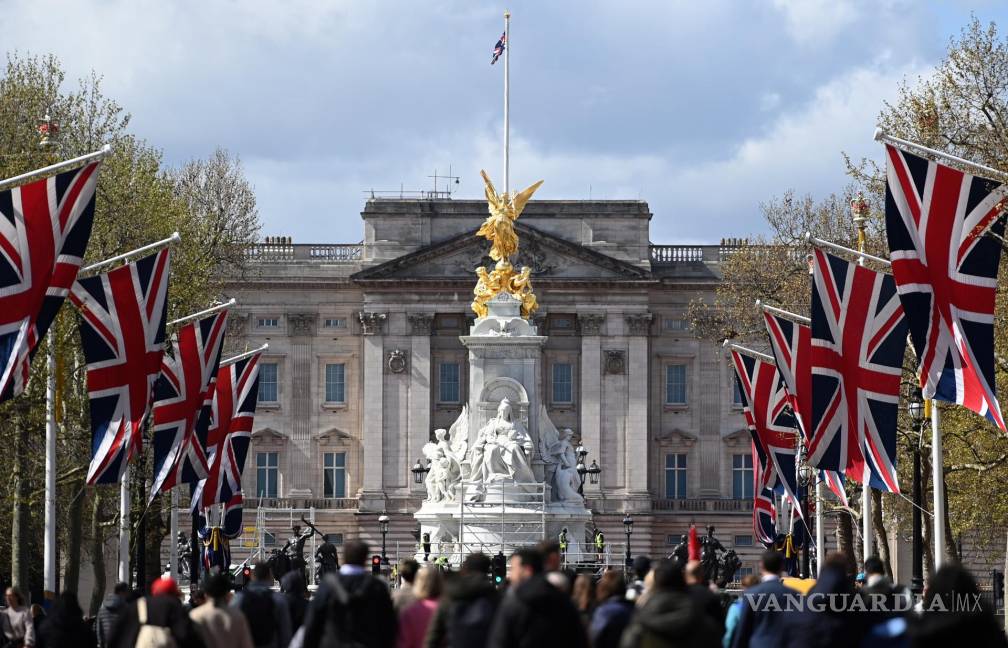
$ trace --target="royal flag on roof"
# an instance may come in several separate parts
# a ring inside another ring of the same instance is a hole
[[[211,422],[211,407],[227,320],[227,311],[223,310],[179,328],[173,340],[173,355],[164,355],[160,377],[156,385],[153,412],[154,478],[150,497],[169,490],[180,483],[194,484],[206,477],[208,471],[207,450],[208,432]]]
[[[809,440],[808,423],[811,419],[812,402],[811,349],[811,331],[809,327],[764,310],[764,317],[771,349],[786,390],[788,400],[796,417],[798,426],[807,445]],[[830,470],[820,470],[820,477],[844,505],[848,504],[842,473]]]
[[[23,392],[28,381],[30,365],[40,340],[44,337],[75,280],[90,238],[93,220],[99,161],[80,168],[31,182],[0,192],[0,403]]]
[[[910,329],[911,342],[918,359],[918,376],[924,398],[957,403],[989,419],[1003,430],[1007,430],[995,391],[994,354],[994,316],[997,275],[1002,244],[984,234],[989,230],[1002,235],[1005,193],[998,182],[972,175],[887,145],[886,228],[893,274]]]
[[[756,493],[765,488],[787,496],[793,501],[799,504],[796,469],[796,449],[798,434],[796,422],[789,406],[785,389],[775,363],[732,351],[732,358],[743,401],[745,419],[758,455],[761,476]],[[757,465],[754,461],[754,472]]]
[[[899,394],[907,327],[893,278],[815,248],[811,314],[812,401],[810,463],[822,469],[844,472],[850,478],[880,490],[899,492],[896,468],[896,441]]]
[[[212,408],[212,425],[210,429],[208,447],[209,471],[208,477],[202,481],[193,496],[193,506],[201,505],[205,508],[217,503],[224,504],[224,524],[228,537],[233,537],[232,531],[236,526],[240,533],[242,498],[242,484],[241,477],[247,459],[258,396],[258,381],[260,352],[249,357],[241,359],[219,370],[214,392]]]
[[[142,429],[149,412],[154,384],[160,374],[165,332],[170,251],[163,250],[103,274],[76,280],[69,297],[80,312],[79,330],[87,369],[87,378],[92,434],[92,457],[87,476],[87,484],[117,483],[126,469],[127,463],[142,447]]]

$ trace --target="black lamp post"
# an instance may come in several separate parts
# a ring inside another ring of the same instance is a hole
[[[388,559],[386,553],[386,538],[390,521],[388,515],[384,513],[378,517],[379,530],[382,536],[382,563],[386,565],[388,564]]]
[[[585,464],[585,460],[588,454],[588,452],[580,442],[575,450],[577,458],[576,470],[580,478],[580,482],[578,492],[583,498],[584,495],[584,485],[588,469]]]
[[[422,484],[427,474],[430,470],[429,461],[426,466],[418,458],[416,462],[412,467],[411,470],[415,484]]]
[[[627,570],[631,569],[633,562],[631,552],[630,540],[633,528],[633,520],[630,514],[626,513],[622,521],[624,526],[626,537],[626,547],[625,562]]]
[[[803,488],[804,492],[801,503],[803,520],[806,526],[807,535],[803,547],[800,569],[802,578],[809,578],[811,573],[810,566],[810,556],[811,534],[809,522],[810,518],[809,513],[809,487],[814,484],[815,472],[813,468],[808,464],[806,454],[802,452],[798,469],[798,478]]]
[[[592,463],[587,469],[590,484],[595,485],[599,484],[599,477],[602,470],[595,460],[593,459]]]
[[[923,551],[922,518],[921,508],[922,504],[922,490],[920,445],[924,422],[924,409],[919,389],[914,398],[908,403],[908,410],[919,435],[913,453],[913,478],[912,493],[913,499],[912,522],[912,566],[911,589],[914,594],[920,594],[923,590]]]

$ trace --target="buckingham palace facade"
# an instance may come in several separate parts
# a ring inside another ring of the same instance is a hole
[[[247,273],[227,287],[238,303],[230,317],[232,351],[270,344],[261,361],[258,409],[244,479],[246,529],[266,523],[266,544],[283,543],[290,530],[282,510],[311,510],[317,527],[337,542],[356,534],[379,544],[378,515],[390,516],[388,547],[413,547],[414,513],[425,493],[410,472],[436,428],[449,428],[468,398],[467,353],[459,338],[474,320],[470,306],[476,266],[489,264],[487,241],[474,237],[487,212],[484,200],[370,199],[363,208],[363,242],[296,244],[285,237],[270,237],[250,250]],[[710,299],[720,278],[720,260],[732,250],[725,246],[651,245],[649,205],[642,201],[532,201],[517,222],[521,243],[517,266],[531,266],[540,307],[532,319],[547,340],[542,350],[540,386],[550,418],[559,427],[570,427],[601,468],[599,483],[584,486],[596,523],[614,543],[624,541],[622,518],[628,511],[635,521],[631,541],[634,554],[667,555],[692,520],[699,527],[714,525],[724,546],[734,547],[749,569],[760,551],[752,533],[752,457],[732,370],[720,347],[691,333],[686,313],[690,301]]]

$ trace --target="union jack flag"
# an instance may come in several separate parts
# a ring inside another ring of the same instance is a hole
[[[206,454],[207,434],[211,415],[210,408],[227,320],[226,310],[180,327],[173,341],[173,356],[165,355],[162,361],[161,376],[156,385],[153,418],[154,477],[151,498],[181,483],[194,484],[207,475],[208,465]]]
[[[809,327],[780,316],[764,311],[764,317],[772,352],[778,369],[783,379],[789,402],[804,440],[808,445],[809,437],[807,430],[812,408],[811,343],[811,331]],[[844,505],[848,504],[842,473],[830,470],[820,470],[820,477]]]
[[[989,419],[1004,431],[1007,429],[995,391],[994,359],[994,316],[997,275],[1002,245],[984,234],[988,229],[1003,235],[1004,192],[999,184],[914,155],[887,145],[886,228],[893,273],[910,328],[911,342],[918,359],[918,376],[924,397],[959,404]]]
[[[899,394],[907,326],[892,277],[829,254],[816,247],[814,257],[811,329],[812,402],[810,463],[818,468],[845,472],[847,476],[880,490],[899,492],[896,468],[896,440]]]
[[[493,50],[492,54],[491,65],[495,64],[504,51],[506,46],[507,34],[505,31],[497,42]]]
[[[732,358],[743,401],[745,418],[759,459],[758,465],[754,460],[754,473],[757,465],[761,466],[758,492],[765,488],[786,495],[800,507],[796,470],[796,450],[798,431],[779,372],[773,362],[769,362],[732,351]]]
[[[258,397],[259,353],[220,369],[213,398],[213,424],[210,430],[208,449],[209,457],[209,473],[198,489],[200,503],[207,508],[216,503],[225,503],[225,527],[229,513],[237,507],[240,520],[240,509],[242,502],[242,488],[241,477],[247,457]]]
[[[91,235],[99,161],[78,169],[42,179],[0,192],[0,402],[8,400],[23,392],[29,377],[30,364],[39,342],[45,335],[75,280]]]
[[[756,539],[768,548],[774,544],[777,534],[776,525],[777,515],[774,501],[775,497],[772,490],[760,487],[761,474],[765,468],[759,464],[760,457],[755,443],[752,443],[752,449],[754,472],[754,487],[753,528]]]
[[[87,476],[87,484],[117,483],[125,471],[128,461],[142,448],[142,428],[149,412],[154,384],[160,372],[164,341],[170,254],[167,248],[156,253],[101,275],[76,280],[69,297],[81,314],[79,329],[86,363],[92,435],[92,457]]]

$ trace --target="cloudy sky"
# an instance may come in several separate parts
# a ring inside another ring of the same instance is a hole
[[[845,185],[841,150],[860,157],[879,154],[871,136],[882,102],[895,96],[899,81],[928,74],[972,13],[1008,27],[1008,9],[989,1],[925,3],[911,0],[764,0],[758,1],[512,0],[512,179],[517,186],[546,179],[537,197],[558,199],[615,198],[647,200],[653,213],[652,237],[655,242],[710,242],[763,230],[758,204],[789,189],[821,196]],[[297,242],[352,242],[362,239],[360,213],[368,190],[431,189],[433,171],[461,175],[455,197],[480,196],[479,168],[502,176],[502,65],[489,66],[490,50],[502,31],[504,3],[479,1],[255,0],[9,0],[4,3],[5,49],[58,54],[74,79],[94,69],[104,76],[105,91],[133,113],[132,129],[160,149],[171,163],[206,156],[220,145],[239,155],[256,190],[265,235],[288,234]]]

